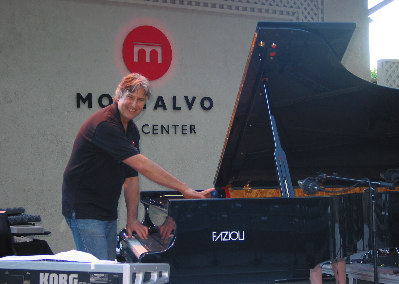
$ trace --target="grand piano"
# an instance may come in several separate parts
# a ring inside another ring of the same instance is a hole
[[[260,22],[257,26],[224,145],[214,183],[216,189],[213,198],[202,200],[184,200],[178,193],[170,191],[141,192],[141,201],[147,211],[143,223],[149,226],[155,241],[158,226],[153,219],[163,215],[174,220],[177,226],[169,239],[158,241],[162,246],[155,249],[141,244],[139,238],[127,239],[120,233],[121,254],[126,261],[144,262],[168,262],[171,267],[170,283],[272,283],[276,280],[307,278],[309,269],[324,261],[346,257],[359,252],[399,246],[399,196],[396,187],[399,177],[399,90],[380,86],[358,78],[343,67],[341,60],[355,28],[354,23],[296,23]]]

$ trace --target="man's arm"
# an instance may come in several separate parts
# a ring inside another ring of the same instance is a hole
[[[192,189],[157,164],[152,161],[141,154],[139,154],[130,157],[122,161],[137,171],[142,174],[149,179],[161,185],[171,189],[176,190],[182,193],[185,198],[205,198],[214,189],[203,190],[205,191],[198,192]]]
[[[139,177],[130,177],[125,180],[124,187],[124,194],[127,211],[127,219],[126,230],[128,234],[128,237],[131,237],[134,230],[140,238],[145,239],[148,237],[148,228],[140,223],[137,218],[138,218],[138,213],[139,191]]]

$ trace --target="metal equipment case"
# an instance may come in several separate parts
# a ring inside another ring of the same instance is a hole
[[[161,263],[146,264],[110,263],[91,263],[60,261],[9,261],[5,260],[0,262],[0,283],[7,284],[84,284],[90,283],[113,284],[128,284],[132,283],[136,284],[147,283],[169,283],[169,265]]]

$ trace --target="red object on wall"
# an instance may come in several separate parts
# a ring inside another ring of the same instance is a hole
[[[160,78],[165,75],[171,66],[172,58],[172,50],[170,42],[163,32],[152,26],[140,26],[133,29],[126,37],[123,44],[123,58],[126,65],[130,72],[139,73],[151,80],[155,80]]]

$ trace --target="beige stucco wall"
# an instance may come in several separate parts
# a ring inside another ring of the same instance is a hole
[[[368,1],[356,0],[347,1],[335,0],[324,1],[325,13],[325,22],[356,22],[356,29],[348,46],[348,48],[342,60],[343,65],[351,72],[361,78],[370,81],[369,54],[368,42],[369,36],[368,7]]]
[[[52,233],[45,238],[56,253],[74,248],[72,237],[61,214],[61,191],[62,175],[69,156],[76,133],[87,117],[100,107],[95,101],[102,94],[112,94],[121,77],[129,73],[121,60],[121,45],[127,32],[138,23],[152,22],[164,27],[174,41],[176,65],[166,80],[154,83],[153,96],[163,96],[168,107],[168,111],[147,109],[137,122],[139,126],[143,124],[196,124],[197,135],[142,135],[142,153],[160,164],[194,188],[203,189],[211,187],[242,75],[256,24],[260,20],[282,20],[277,16],[252,15],[203,9],[177,8],[169,6],[143,5],[133,1],[74,0],[1,0],[0,5],[0,161],[0,208],[24,206],[29,214],[40,214],[43,220],[41,224]],[[355,21],[358,27],[343,60],[344,65],[359,77],[369,78],[367,0],[337,0],[321,2],[324,21]],[[171,104],[174,95],[182,105],[183,96],[196,96],[198,101],[190,112],[183,104],[181,111],[172,111]],[[78,92],[84,94],[93,93],[93,109],[76,107],[76,96]],[[206,96],[213,98],[214,106],[209,112],[199,108],[199,99]],[[142,178],[141,184],[142,190],[158,190],[162,188]],[[120,228],[125,222],[124,200],[120,202]]]

